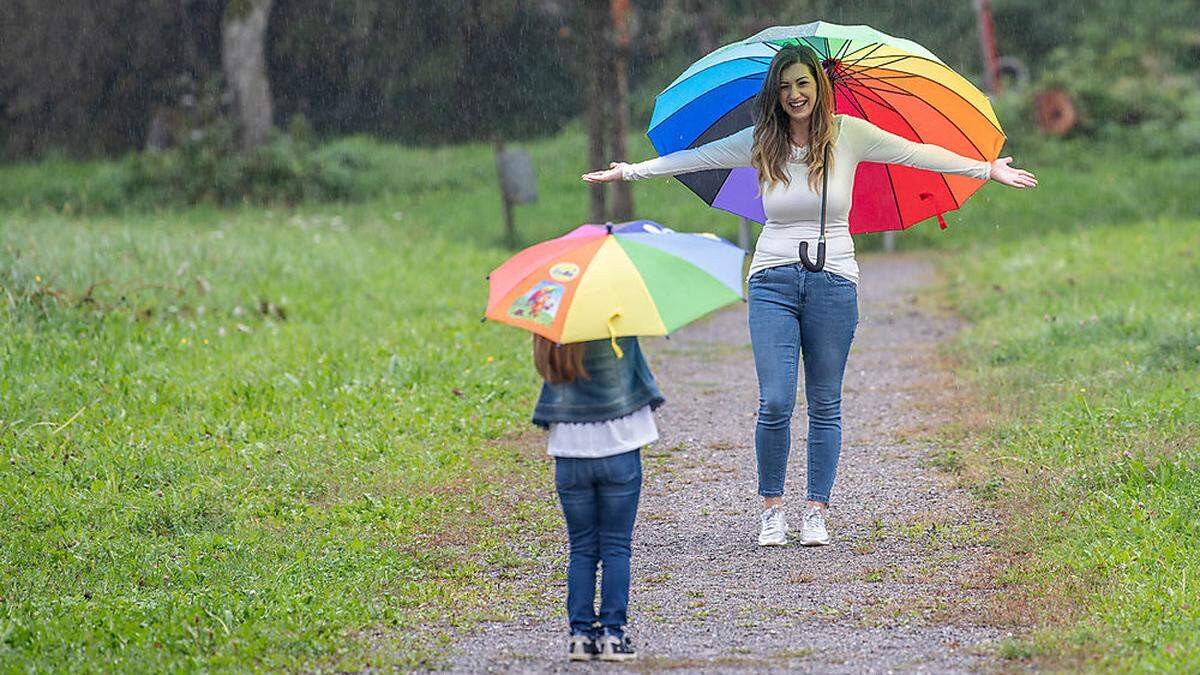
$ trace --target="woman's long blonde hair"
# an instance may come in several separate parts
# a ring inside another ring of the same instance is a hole
[[[535,367],[541,377],[546,381],[555,384],[590,378],[583,364],[585,347],[584,343],[576,343],[560,345],[538,334],[533,334],[533,359]]]
[[[808,168],[808,182],[810,189],[816,192],[826,169],[826,150],[831,148],[834,136],[834,106],[832,85],[817,54],[809,48],[801,45],[788,45],[775,54],[754,104],[755,125],[751,164],[757,171],[761,182],[770,187],[781,181],[785,186],[790,183],[785,167],[792,150],[790,138],[790,119],[780,103],[780,82],[783,70],[797,62],[808,66],[816,84],[817,97],[809,122],[809,138],[808,151],[804,161]]]

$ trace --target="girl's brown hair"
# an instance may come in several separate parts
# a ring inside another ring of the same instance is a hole
[[[560,345],[538,334],[533,334],[533,358],[535,367],[542,378],[552,384],[570,382],[580,378],[585,379],[589,377],[583,363],[585,344],[579,343]]]
[[[755,126],[751,162],[763,182],[770,186],[780,182],[787,186],[790,182],[784,166],[791,155],[790,119],[780,103],[780,85],[783,70],[797,62],[808,66],[816,85],[817,97],[809,122],[809,141],[807,155],[804,160],[808,167],[808,185],[815,193],[825,170],[826,151],[832,146],[834,131],[834,113],[832,85],[817,54],[810,48],[799,45],[788,45],[775,54],[754,104],[754,116]]]

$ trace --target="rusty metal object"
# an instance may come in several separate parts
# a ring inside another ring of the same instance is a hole
[[[1052,88],[1040,92],[1034,97],[1035,117],[1038,128],[1045,133],[1058,136],[1068,133],[1078,123],[1078,116],[1071,97],[1064,90]]]

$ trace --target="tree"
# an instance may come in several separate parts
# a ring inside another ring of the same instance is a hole
[[[628,56],[631,38],[629,22],[630,0],[611,0],[611,32],[612,58],[609,62],[609,77],[612,83],[608,116],[612,157],[614,161],[627,161],[626,136],[629,125],[628,96]],[[634,216],[632,186],[626,182],[618,182],[613,185],[612,220],[630,221]]]
[[[629,124],[627,97],[628,90],[629,14],[631,10],[629,0],[587,0],[584,5],[584,38],[582,45],[585,51],[587,100],[586,115],[588,130],[588,159],[590,168],[601,168],[611,161],[623,161],[627,158],[625,138]],[[633,217],[633,204],[631,188],[627,183],[615,183],[611,210],[606,206],[606,184],[591,184],[589,217],[594,222],[601,223],[611,220],[627,220]]]
[[[225,10],[222,28],[222,45],[221,56],[223,72],[234,95],[234,102],[239,121],[241,145],[243,149],[250,149],[266,142],[272,123],[272,103],[265,58],[265,36],[272,0],[231,0]]]
[[[586,0],[584,4],[584,37],[582,44],[585,53],[586,71],[586,114],[588,133],[588,167],[594,169],[606,166],[606,141],[605,98],[609,93],[605,90],[608,56],[606,46],[608,42],[606,35],[609,22],[608,9],[609,0]],[[589,217],[592,222],[601,223],[607,221],[605,184],[597,183],[589,185]]]

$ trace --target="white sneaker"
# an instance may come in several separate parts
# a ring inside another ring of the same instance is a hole
[[[759,546],[783,546],[787,544],[788,525],[782,507],[777,505],[762,512],[760,516],[760,534],[758,540]]]
[[[830,543],[830,538],[826,528],[824,513],[824,509],[814,506],[810,506],[805,511],[803,516],[800,543],[805,546],[815,546],[826,545]]]
[[[620,638],[606,634],[597,639],[596,643],[598,652],[597,658],[602,661],[628,661],[637,659],[637,653],[628,636]]]
[[[570,661],[589,661],[597,658],[599,651],[595,639],[589,636],[583,635],[570,635],[568,643],[568,657]]]

